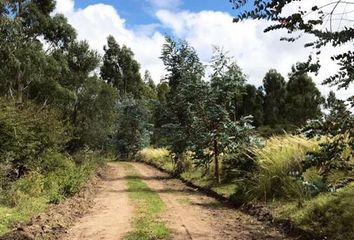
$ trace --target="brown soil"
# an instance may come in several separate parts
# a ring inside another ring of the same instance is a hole
[[[131,163],[138,171],[151,189],[159,193],[166,206],[166,210],[163,218],[172,230],[173,234],[173,239],[182,240],[188,239],[199,240],[216,239],[225,240],[229,239],[248,240],[252,240],[275,239],[273,240],[289,239],[275,230],[268,227],[259,222],[255,219],[238,211],[239,210],[229,208],[212,198],[206,196],[193,189],[188,187],[179,180],[169,178],[168,175],[159,171],[154,168],[141,163]]]
[[[82,218],[71,228],[63,239],[66,240],[102,240],[121,239],[130,229],[130,220],[133,210],[129,203],[127,193],[126,195],[127,189],[124,178],[125,176],[124,168],[120,168],[115,164],[108,164],[110,170],[109,173],[105,179],[105,184],[102,185],[99,192],[94,200],[94,206],[87,215]]]

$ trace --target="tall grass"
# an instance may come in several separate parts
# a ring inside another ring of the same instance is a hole
[[[287,135],[283,136],[276,136],[267,140],[266,145],[262,148],[254,149],[255,159],[258,165],[258,172],[256,173],[249,190],[249,194],[260,200],[267,201],[277,198],[302,199],[306,193],[305,193],[301,182],[297,180],[296,176],[301,172],[302,162],[305,158],[306,153],[319,150],[319,142],[315,140],[309,140],[302,136]]]

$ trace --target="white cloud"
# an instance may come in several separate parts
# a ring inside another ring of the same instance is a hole
[[[64,14],[71,13],[74,9],[74,1],[72,0],[60,0],[56,1],[56,8],[55,13],[60,13]]]
[[[178,8],[181,3],[181,0],[147,0],[147,1],[153,8],[160,9],[174,9]]]
[[[142,66],[142,72],[146,69],[150,70],[155,81],[159,81],[164,72],[164,68],[160,59],[161,48],[164,41],[163,34],[156,30],[156,26],[162,26],[172,32],[176,37],[186,39],[195,48],[203,62],[208,63],[212,53],[212,45],[221,46],[233,56],[249,77],[249,81],[256,85],[260,85],[265,74],[270,68],[275,68],[286,77],[293,63],[306,60],[311,50],[303,47],[305,43],[312,39],[308,36],[304,36],[298,41],[294,43],[280,42],[279,40],[286,32],[278,31],[265,34],[263,30],[270,22],[249,20],[236,24],[232,22],[232,16],[227,13],[211,11],[194,12],[182,11],[173,8],[165,9],[174,4],[178,5],[179,1],[171,0],[147,0],[157,8],[156,15],[158,23],[150,25],[137,26],[133,29],[127,28],[125,19],[121,18],[113,6],[102,4],[91,5],[83,9],[74,9],[74,0],[58,0],[57,11],[66,15],[71,23],[77,30],[80,39],[87,39],[92,47],[102,52],[103,46],[106,42],[106,37],[110,34],[114,36],[118,42],[131,47]],[[319,76],[315,78],[322,92],[329,92],[328,87],[321,86],[320,82],[336,70],[337,66],[328,58],[337,52],[330,48],[321,58],[322,62],[325,66]],[[341,92],[343,98],[348,97],[348,93]]]

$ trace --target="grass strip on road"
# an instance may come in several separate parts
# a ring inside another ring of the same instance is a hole
[[[170,231],[165,224],[160,218],[159,220],[159,215],[164,211],[165,206],[158,193],[149,188],[142,178],[131,164],[124,164],[127,173],[126,178],[128,187],[129,197],[135,207],[135,215],[133,219],[133,230],[126,235],[125,240],[139,240],[162,239],[170,239]]]

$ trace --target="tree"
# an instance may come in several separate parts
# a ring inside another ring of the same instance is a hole
[[[193,83],[193,97],[198,100],[193,107],[191,106],[193,118],[191,133],[191,139],[190,143],[194,159],[200,164],[204,164],[208,166],[214,160],[215,172],[215,179],[219,184],[221,179],[220,174],[220,153],[227,154],[235,152],[247,139],[247,134],[243,134],[251,129],[250,118],[243,118],[239,121],[234,121],[235,103],[235,99],[242,94],[242,88],[245,81],[244,76],[239,67],[226,56],[221,50],[217,49],[212,60],[212,71],[210,83],[204,82],[199,82]]]
[[[134,99],[132,96],[127,96],[121,100],[118,105],[118,119],[115,138],[115,145],[117,154],[123,158],[127,158],[134,157],[135,154],[144,147],[148,146],[150,138],[149,139],[148,122],[149,114],[145,105],[143,101]]]
[[[253,118],[253,124],[255,127],[259,127],[263,125],[264,119],[263,105],[264,101],[263,98],[264,98],[263,94],[262,89],[257,89],[254,85],[248,84],[246,84],[242,99],[242,106],[240,110],[240,115],[243,116],[252,116]]]
[[[152,144],[156,145],[157,146],[167,146],[168,144],[168,140],[166,136],[168,136],[168,133],[166,128],[162,127],[170,122],[169,112],[167,108],[167,96],[170,90],[169,86],[167,82],[161,82],[161,83],[157,85],[157,100],[155,107],[153,111],[153,123],[154,127],[152,139]]]
[[[75,132],[79,142],[78,143],[79,146],[87,146],[91,149],[108,150],[112,147],[113,141],[114,128],[117,117],[117,105],[118,95],[116,89],[115,89],[97,77],[90,77],[82,87],[80,93],[77,105],[78,112]]]
[[[347,109],[347,105],[346,107],[345,101],[338,99],[333,91],[330,91],[330,92],[325,102],[324,107],[329,111],[328,114],[325,114],[325,117],[327,121],[331,121],[334,125],[335,124],[337,123],[339,119],[344,119],[348,118],[345,116],[348,114]]]
[[[143,98],[150,100],[157,100],[157,88],[153,80],[149,71],[147,70],[144,75],[142,87],[142,94]]]
[[[140,75],[140,66],[138,62],[134,59],[134,54],[129,48],[125,46],[121,47],[116,41],[113,36],[108,36],[107,40],[107,44],[104,48],[103,64],[101,67],[101,75],[102,79],[106,81],[119,90],[120,96],[124,96],[128,94],[132,94],[136,98],[141,98],[141,90],[143,82]]]
[[[287,91],[286,102],[286,119],[291,123],[297,126],[301,126],[305,125],[307,121],[313,119],[317,119],[321,117],[321,104],[323,103],[323,99],[320,92],[317,88],[316,85],[308,75],[307,73],[299,73],[293,66],[293,71],[289,75],[289,81],[286,87]]]
[[[0,77],[1,81],[0,86],[2,93],[8,96],[16,97],[18,103],[22,103],[27,92],[30,84],[40,80],[44,80],[46,76],[43,73],[42,68],[47,65],[48,57],[43,49],[43,41],[49,46],[47,50],[48,52],[54,48],[65,48],[76,36],[74,29],[70,26],[62,15],[50,16],[51,12],[54,10],[55,4],[54,0],[36,1],[11,0],[13,1],[5,1],[1,3],[0,12],[0,52],[2,57],[0,59]]]
[[[264,123],[274,127],[275,125],[284,123],[285,107],[286,87],[286,83],[284,78],[276,70],[272,69],[265,75],[263,82],[263,87],[265,92],[264,101]]]
[[[186,41],[177,42],[166,36],[166,42],[163,46],[161,58],[165,66],[167,73],[164,79],[168,82],[169,90],[166,100],[166,107],[169,120],[162,127],[167,135],[165,136],[168,142],[174,156],[174,160],[177,166],[176,171],[177,174],[181,173],[183,169],[183,155],[188,148],[189,144],[189,135],[192,122],[192,118],[190,106],[195,104],[197,101],[192,94],[193,90],[188,88],[201,81],[202,77],[204,74],[204,67],[200,61],[194,49],[189,46]]]

